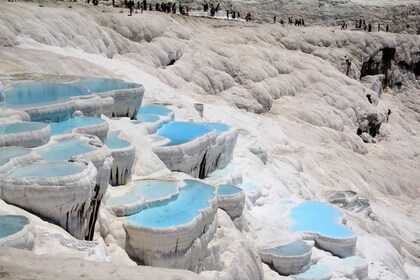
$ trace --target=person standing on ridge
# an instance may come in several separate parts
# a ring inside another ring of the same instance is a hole
[[[351,64],[351,62],[349,58],[346,57],[348,56],[345,56],[347,65],[346,71],[346,75],[349,76],[350,72]]]
[[[227,19],[229,19],[229,10],[226,10]]]
[[[276,23],[276,15],[274,15],[274,19],[273,17],[274,20],[274,23]]]

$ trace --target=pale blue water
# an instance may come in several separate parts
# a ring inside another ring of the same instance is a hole
[[[96,149],[96,147],[89,144],[89,140],[85,139],[73,139],[75,140],[70,140],[57,143],[48,147],[38,150],[38,152],[44,159],[53,161],[54,160],[67,160],[71,157],[90,152]]]
[[[155,115],[139,115],[138,113],[137,118],[137,120],[140,122],[156,122],[160,120],[159,116]]]
[[[210,133],[213,129],[207,126],[195,123],[183,122],[171,122],[164,125],[159,129],[157,130],[157,134],[167,138],[171,141],[165,145],[167,146],[171,146],[183,144],[195,139],[206,134]]]
[[[155,207],[148,208],[136,214],[126,218],[127,221],[133,224],[147,227],[158,228],[165,228],[185,224],[191,221],[194,217],[198,215],[198,211],[206,208],[210,206],[209,200],[214,198],[215,189],[210,186],[194,180],[186,180],[186,186],[180,189],[180,192],[177,199],[165,205],[159,205]]]
[[[220,134],[224,132],[229,130],[230,128],[231,127],[227,125],[222,123],[199,123],[212,129],[216,130],[217,134]]]
[[[355,235],[347,226],[339,223],[339,219],[342,215],[341,212],[324,202],[310,201],[301,204],[291,209],[290,217],[294,222],[290,228],[291,231],[316,232],[327,237],[342,238],[347,238]]]
[[[322,277],[322,276],[326,275],[331,272],[331,268],[329,266],[322,264],[316,264],[312,266],[306,271],[306,272],[295,275],[298,276],[300,278],[307,278],[309,279]]]
[[[298,240],[289,244],[270,249],[265,250],[265,252],[280,256],[297,256],[302,255],[308,253],[311,249],[310,245],[309,247],[304,241]]]
[[[3,165],[8,162],[11,158],[20,156],[28,154],[32,151],[31,150],[27,148],[21,147],[2,147],[4,148],[0,148],[0,166]]]
[[[118,149],[125,148],[130,146],[130,144],[129,142],[119,138],[119,133],[113,132],[107,134],[106,145],[111,149]]]
[[[33,177],[47,177],[66,176],[76,174],[81,172],[85,169],[85,165],[81,163],[75,162],[55,161],[50,162],[39,162],[23,166],[18,168],[7,176],[12,178]]]
[[[368,262],[366,260],[357,256],[353,256],[349,257],[342,259],[342,263],[348,266],[357,266],[364,265]]]
[[[177,184],[174,182],[167,181],[147,180],[142,181],[137,181],[133,189],[135,193],[141,196],[146,200],[156,200],[170,195],[178,192]]]
[[[250,181],[243,183],[240,187],[242,190],[247,191],[253,191],[251,190],[255,189],[255,185],[251,182]]]
[[[77,127],[81,127],[97,125],[104,123],[105,121],[101,119],[93,117],[77,117],[79,118],[70,119],[62,122],[56,123],[52,123],[51,126],[52,129],[51,132],[52,135],[57,135],[69,133],[71,132],[71,130]]]
[[[223,196],[224,195],[234,195],[239,193],[243,191],[243,190],[235,186],[231,185],[220,185],[218,189],[218,194]]]
[[[173,111],[169,109],[162,105],[158,104],[149,104],[141,106],[137,116],[137,120],[138,118],[144,115],[152,115],[167,116],[171,115],[171,114]]]
[[[114,90],[130,89],[135,88],[141,86],[134,83],[129,83],[122,80],[115,79],[97,78],[84,78],[77,81],[71,83],[71,85],[81,88],[85,89],[91,93],[101,93]]]
[[[121,196],[116,197],[112,197],[108,199],[105,201],[105,205],[110,206],[124,205],[131,204],[137,202],[141,200],[141,197],[132,192],[128,192]]]
[[[74,96],[78,96],[86,94],[86,91],[84,91],[80,88],[67,84],[58,83],[38,82],[27,82],[23,83],[19,83],[13,84],[11,89],[5,92],[5,101],[6,107],[23,107],[27,106],[48,104],[65,101]]]
[[[22,230],[29,222],[28,218],[18,215],[0,215],[0,238],[3,238],[9,236],[18,232]]]
[[[20,123],[4,124],[0,124],[0,134],[9,134],[27,132],[38,130],[44,128],[49,125],[45,123],[33,122],[22,122]]]

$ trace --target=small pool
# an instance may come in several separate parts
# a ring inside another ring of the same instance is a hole
[[[243,191],[243,190],[235,186],[231,185],[220,185],[218,188],[218,194],[223,196],[228,195],[234,195],[239,193]]]
[[[105,121],[99,118],[91,117],[79,117],[77,118],[71,119],[61,122],[57,123],[53,123],[51,124],[52,130],[51,134],[54,135],[58,135],[62,134],[71,133],[72,129],[79,127],[83,127],[90,126],[98,125],[104,123]]]
[[[307,245],[304,241],[298,240],[289,244],[270,249],[264,250],[264,252],[279,256],[298,256],[303,255],[311,251],[311,247]]]
[[[315,279],[323,277],[331,273],[332,271],[330,267],[324,264],[316,264],[312,266],[311,266],[306,272],[295,275],[299,278],[297,279]]]
[[[125,81],[117,79],[97,78],[84,78],[77,81],[71,83],[71,85],[79,88],[84,89],[91,93],[97,93],[99,94],[105,92],[116,90],[131,89],[136,88],[140,86],[139,84],[125,82]]]
[[[63,141],[41,149],[37,151],[44,159],[52,161],[57,160],[62,160],[64,161],[70,159],[71,157],[90,152],[96,149],[96,147],[89,144],[89,139],[75,139],[73,140]]]
[[[190,180],[186,180],[186,187],[181,188],[177,199],[167,204],[145,209],[137,214],[127,217],[126,220],[132,224],[142,226],[154,228],[163,228],[181,225],[185,224],[191,221],[195,216],[199,215],[199,211],[210,206],[210,200],[214,198],[215,194],[214,195],[215,189],[214,188],[198,181]]]
[[[23,107],[28,106],[49,104],[69,100],[70,97],[84,95],[88,93],[80,88],[67,84],[60,83],[38,82],[25,82],[13,84],[11,89],[5,92],[5,101],[6,107]]]
[[[327,237],[340,238],[348,238],[354,236],[354,233],[346,226],[339,223],[339,220],[342,215],[341,212],[324,202],[310,201],[301,204],[291,209],[290,217],[294,222],[290,228],[290,230],[296,232],[300,231],[307,232],[315,232]]]
[[[29,219],[24,216],[18,215],[0,215],[0,238],[4,238],[14,234],[22,230],[25,226],[29,224]]]
[[[217,134],[220,134],[229,130],[230,128],[231,127],[227,125],[222,123],[199,123],[212,129],[216,130]]]
[[[141,197],[132,192],[128,192],[123,195],[109,198],[105,201],[105,205],[110,206],[114,206],[131,204],[139,201],[142,199]]]
[[[120,138],[119,137],[119,132],[112,132],[107,134],[106,145],[111,149],[119,149],[126,148],[130,146],[130,143]]]
[[[174,112],[162,105],[158,104],[148,104],[140,107],[139,114],[138,112],[137,119],[139,119],[145,115],[152,115],[165,116],[169,116]]]
[[[166,181],[148,180],[142,181],[137,181],[133,189],[134,192],[142,197],[147,201],[157,200],[158,199],[167,197],[178,192],[178,188],[175,182]]]
[[[28,148],[20,147],[2,147],[4,148],[0,148],[0,166],[6,164],[10,159],[14,157],[17,157],[28,154],[32,151]]]
[[[0,134],[12,134],[17,133],[30,132],[42,129],[48,126],[49,125],[45,123],[35,122],[18,122],[20,123],[4,124],[0,124]]]
[[[13,178],[34,177],[52,177],[73,175],[81,172],[85,169],[85,165],[81,163],[75,162],[55,161],[50,162],[39,162],[19,167],[14,171],[7,176]]]
[[[199,137],[209,133],[213,131],[213,129],[207,126],[196,123],[182,122],[171,122],[164,125],[159,129],[157,130],[157,134],[164,137],[169,139],[171,141],[165,145],[167,146],[171,146],[183,144],[193,140]]]

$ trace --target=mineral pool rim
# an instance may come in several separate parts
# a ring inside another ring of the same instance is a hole
[[[196,123],[184,122],[171,122],[164,125],[157,130],[157,134],[166,138],[171,141],[165,145],[167,146],[173,146],[183,144],[210,133],[214,130],[211,127],[204,125]]]
[[[10,236],[19,232],[27,225],[30,223],[29,219],[24,216],[18,215],[0,215],[0,239],[3,238]]]
[[[15,146],[11,146],[9,147],[4,147],[0,148],[0,166],[5,164],[10,161],[11,158],[22,156],[30,153],[32,151],[28,148],[26,148],[18,146],[14,147]]]
[[[275,256],[290,257],[297,256],[301,256],[311,252],[311,247],[307,245],[304,241],[300,240],[297,240],[289,244],[283,245],[277,247],[264,250],[262,251],[265,253],[270,254]]]
[[[209,201],[215,198],[215,188],[195,180],[186,180],[186,186],[182,187],[176,200],[172,201],[167,204],[154,207],[148,208],[134,215],[125,218],[126,221],[135,226],[160,229],[165,228],[176,227],[185,225],[189,223],[200,214],[200,211],[212,206]]]
[[[329,203],[314,201],[307,201],[291,209],[290,216],[293,222],[289,229],[294,232],[308,232],[317,233],[323,236],[333,238],[342,239],[354,237],[354,233],[346,226],[340,223],[339,221],[342,216],[341,212],[328,204]]]
[[[62,122],[56,123],[51,123],[51,135],[59,135],[64,134],[71,133],[73,129],[80,127],[84,127],[93,126],[99,125],[105,123],[105,121],[99,118],[91,117],[78,117],[76,118],[67,120]]]
[[[120,133],[118,132],[111,132],[107,134],[106,145],[107,145],[109,149],[113,150],[114,149],[121,149],[129,147],[131,144],[127,141],[120,138]]]
[[[55,160],[67,160],[74,156],[84,154],[95,150],[97,147],[89,144],[89,139],[83,139],[77,138],[79,139],[75,139],[58,142],[49,146],[41,148],[37,151],[44,159],[52,161]]]
[[[8,177],[17,179],[20,178],[32,178],[55,177],[61,177],[68,176],[80,173],[87,167],[82,163],[75,162],[57,161],[49,161],[47,162],[38,162],[22,166],[15,169],[12,173],[8,174]]]
[[[21,133],[30,132],[43,129],[44,128],[48,126],[48,124],[39,122],[18,122],[20,123],[4,124],[0,124],[0,134],[10,134]]]
[[[243,192],[244,191],[240,188],[232,185],[224,184],[225,185],[220,185],[218,188],[218,195],[225,196],[230,196],[238,194],[241,192]]]

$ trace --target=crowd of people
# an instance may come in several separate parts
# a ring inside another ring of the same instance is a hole
[[[366,20],[365,20],[360,19],[355,21],[355,29],[359,30],[363,30],[368,32],[372,32],[372,26],[370,23],[366,24]],[[341,21],[341,30],[346,30],[348,26],[346,21],[342,20],[344,21]],[[377,32],[381,31],[381,25],[379,22],[377,26]],[[385,31],[388,32],[389,32],[389,25],[386,25],[385,27]]]
[[[124,6],[129,9],[129,16],[132,16],[134,9],[137,14],[139,10],[141,14],[142,13],[147,10],[151,11],[155,10],[156,11],[168,13],[176,14],[178,9],[179,14],[184,15],[189,15],[189,7],[188,5],[184,5],[180,3],[177,5],[176,3],[168,2],[167,3],[163,2],[159,4],[159,3],[152,5],[152,3],[147,3],[147,0],[143,0],[142,2],[138,1],[135,4],[134,0],[124,0]],[[115,6],[115,0],[113,0],[113,6]]]

